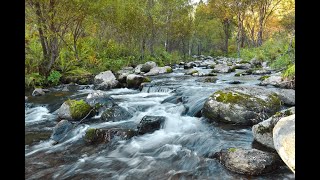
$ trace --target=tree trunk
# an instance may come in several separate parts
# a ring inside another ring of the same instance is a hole
[[[225,54],[228,55],[228,47],[229,33],[229,29],[230,23],[229,19],[225,19],[223,22],[223,28],[225,35]]]
[[[257,46],[261,46],[262,45],[263,31],[263,20],[259,20],[259,28],[257,38]]]

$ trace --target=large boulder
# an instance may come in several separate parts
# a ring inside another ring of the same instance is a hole
[[[278,95],[272,91],[261,87],[240,86],[242,87],[231,87],[220,90],[212,94],[206,101],[202,110],[202,114],[211,121],[214,120],[221,121],[234,124],[247,125],[251,125],[256,124],[269,117],[279,111],[281,106],[281,101]]]
[[[117,71],[116,76],[117,74],[117,80],[121,83],[126,83],[126,79],[129,74],[133,74],[134,72],[134,68],[132,67],[125,67],[121,69],[122,70]]]
[[[155,67],[151,69],[148,73],[144,74],[144,75],[148,76],[152,76],[165,73],[170,73],[172,72],[172,68],[169,66],[165,66],[163,67]]]
[[[253,136],[256,141],[262,144],[267,147],[274,149],[275,149],[273,142],[273,137],[272,132],[273,134],[273,129],[275,125],[281,118],[295,114],[295,107],[291,107],[293,108],[286,109],[278,112],[274,115],[272,116],[268,119],[261,122],[257,124],[252,127]]]
[[[145,82],[149,82],[151,81],[150,78],[144,76],[132,74],[128,75],[126,79],[127,87],[130,88],[139,88],[141,84],[141,83]]]
[[[215,65],[215,66],[213,70],[213,72],[218,73],[229,73],[233,71],[234,71],[234,67],[226,65],[227,64],[219,64]]]
[[[136,131],[129,129],[103,129],[89,128],[86,132],[85,137],[84,135],[84,140],[87,144],[91,144],[108,143],[112,141],[113,140],[126,140],[136,135]]]
[[[144,64],[138,64],[134,69],[134,73],[136,74],[140,74],[141,73],[141,69],[143,65]]]
[[[165,122],[166,118],[163,116],[144,116],[140,122],[138,126],[138,134],[141,135],[147,133],[151,133],[162,128]]]
[[[100,118],[101,120],[106,121],[112,121],[112,122],[124,120],[131,118],[132,116],[126,109],[122,107],[117,105],[113,105],[111,108],[107,108],[103,113]]]
[[[197,65],[193,62],[189,62],[184,65],[184,69],[189,69],[194,67]]]
[[[91,110],[92,109],[90,105],[88,104],[83,100],[78,100],[80,101],[74,100],[66,100],[57,111],[57,114],[59,119],[74,120],[80,120],[86,116],[88,115]]]
[[[250,60],[250,62],[252,66],[258,68],[262,67],[262,61],[257,59],[258,58],[254,58]]]
[[[94,81],[94,89],[104,90],[108,90],[109,89],[118,87],[119,83],[115,76],[114,75],[111,71],[104,71],[106,72],[102,72],[95,76]]]
[[[224,149],[214,154],[213,157],[214,158],[218,159],[220,163],[224,165],[225,167],[231,171],[241,174],[250,175],[259,175],[271,172],[275,170],[279,167],[281,161],[278,155],[273,153],[261,151],[256,149],[228,148],[230,149]]]
[[[150,62],[145,62],[147,63],[143,64],[140,70],[141,71],[146,73],[150,71],[152,68],[157,67],[157,64],[155,62],[151,61],[148,61]]]
[[[198,70],[194,69],[189,69],[186,73],[185,71],[185,75],[190,75],[198,73]]]
[[[289,106],[294,106],[295,104],[295,90],[291,89],[279,89],[278,91],[274,91],[279,95],[279,98],[283,101],[284,105]]]
[[[73,127],[73,125],[67,120],[62,120],[54,127],[53,132],[51,136],[51,139],[54,140],[54,144],[58,143],[62,141],[64,137],[68,136],[67,135]]]
[[[46,94],[44,93],[51,92],[47,89],[37,88],[36,87],[32,93],[32,96],[41,96]]]
[[[294,172],[295,172],[295,114],[283,118],[278,121],[273,129],[273,140],[274,146],[279,155],[286,165]]]

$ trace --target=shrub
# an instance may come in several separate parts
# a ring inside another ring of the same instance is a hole
[[[26,89],[31,88],[40,87],[44,85],[45,81],[45,77],[40,75],[39,73],[30,73],[32,74],[27,74],[25,77],[25,87]]]
[[[53,85],[58,85],[58,84],[60,81],[60,79],[62,75],[61,76],[60,72],[54,70],[53,72],[52,70],[50,74],[47,78],[48,82]]]

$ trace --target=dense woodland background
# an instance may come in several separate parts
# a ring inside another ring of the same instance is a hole
[[[63,78],[76,75],[91,75],[107,70],[116,71],[125,66],[132,66],[149,61],[153,61],[160,65],[172,65],[181,61],[191,61],[193,55],[207,55],[214,56],[239,57],[248,62],[254,58],[261,61],[265,61],[272,67],[281,71],[284,78],[294,79],[295,71],[295,0],[211,0],[195,3],[189,0],[25,0],[25,88],[31,88],[41,86],[49,86],[59,84]]]

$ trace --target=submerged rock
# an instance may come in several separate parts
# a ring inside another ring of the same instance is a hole
[[[249,125],[256,124],[279,111],[281,106],[281,101],[278,95],[272,91],[264,88],[258,87],[243,86],[241,87],[231,87],[220,90],[212,94],[205,103],[201,113],[210,121],[214,120],[221,121],[229,123],[245,125]]]
[[[278,121],[273,129],[273,140],[274,146],[276,150],[281,158],[290,169],[295,173],[295,114],[294,114],[287,117],[282,118]]]
[[[255,75],[262,75],[271,74],[271,71],[263,69],[260,69],[252,71],[252,74]]]
[[[44,140],[48,140],[50,137],[52,133],[53,132],[47,131],[33,131],[29,132],[25,132],[25,145],[33,145],[31,144],[36,143]]]
[[[107,90],[113,88],[118,87],[119,83],[118,81],[114,75],[111,71],[105,71],[100,73],[94,77],[94,89],[105,90]]]
[[[32,96],[41,96],[46,94],[44,93],[51,92],[47,89],[37,88],[36,87],[32,93]]]
[[[51,136],[51,139],[55,141],[55,143],[60,143],[63,138],[66,137],[69,132],[73,127],[73,125],[67,120],[61,120],[54,128],[53,132]]]
[[[126,109],[122,107],[117,105],[113,105],[112,107],[105,110],[101,116],[100,119],[104,121],[112,121],[112,122],[124,120],[131,118],[132,116]]]
[[[279,167],[281,161],[278,155],[273,153],[266,152],[255,149],[230,148],[228,149],[224,149],[219,152],[215,153],[213,157],[219,160],[219,162],[223,164],[228,170],[241,174],[250,175],[259,175],[271,172],[275,170]]]
[[[138,126],[138,134],[141,135],[147,133],[151,133],[162,128],[166,119],[164,116],[144,116],[140,122]]]
[[[99,129],[91,128],[86,131],[84,138],[84,139],[86,143],[91,144],[108,143],[114,140],[126,140],[136,135],[136,131],[129,129]]]
[[[74,100],[66,100],[57,111],[58,117],[58,118],[62,119],[71,120],[80,120],[86,116],[91,110],[91,106],[88,104],[83,100],[78,100],[80,101]]]
[[[253,135],[255,140],[260,143],[270,148],[275,149],[273,142],[273,137],[272,132],[273,134],[273,129],[275,125],[281,118],[295,114],[295,107],[291,107],[293,108],[286,109],[278,112],[274,115],[270,117],[270,118],[259,123],[253,126],[252,129]]]

